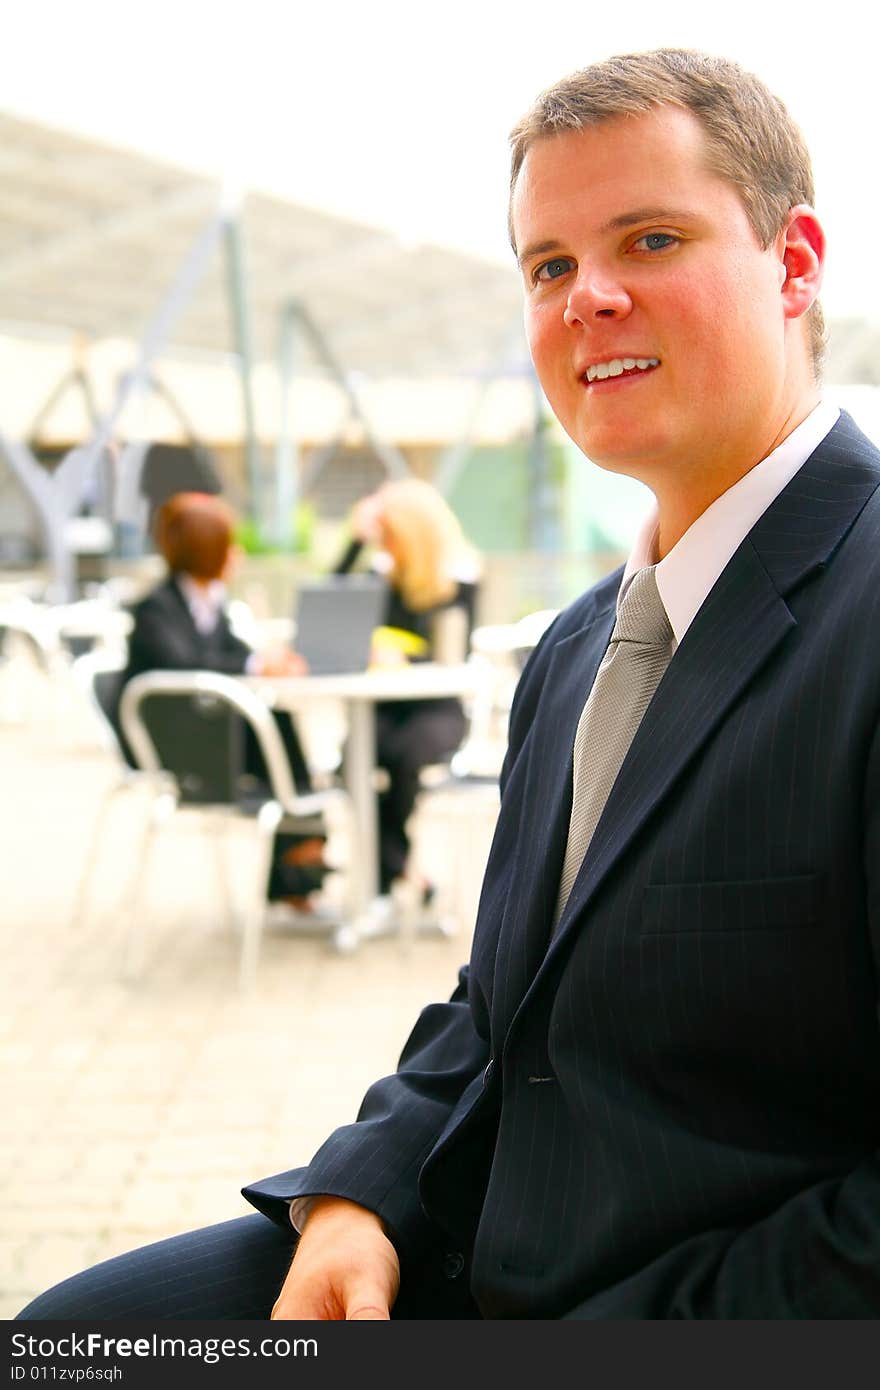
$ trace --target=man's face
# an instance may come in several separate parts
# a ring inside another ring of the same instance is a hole
[[[786,278],[783,233],[767,251],[761,248],[734,187],[705,169],[703,130],[688,111],[665,105],[643,116],[614,119],[583,131],[569,132],[539,141],[527,153],[513,196],[513,228],[524,281],[526,330],[537,374],[553,410],[575,443],[596,463],[662,488],[718,482],[716,495],[765,455],[783,433],[805,374],[791,371],[792,338],[787,336],[782,287]]]

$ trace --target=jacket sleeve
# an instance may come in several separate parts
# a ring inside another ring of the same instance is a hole
[[[245,1187],[242,1193],[256,1208],[285,1226],[289,1222],[289,1199],[321,1193],[345,1197],[379,1214],[394,1233],[395,1242],[405,1257],[415,1255],[431,1235],[418,1195],[418,1173],[467,1087],[483,1072],[489,1056],[488,1042],[478,1034],[467,999],[468,973],[466,966],[460,971],[458,985],[448,1002],[430,1005],[422,1011],[401,1055],[397,1071],[373,1084],[365,1095],[355,1123],[337,1129],[316,1153],[310,1164]]]
[[[481,1085],[490,1054],[487,1014],[468,967],[462,967],[455,992],[446,1003],[431,1004],[422,1011],[400,1057],[397,1071],[369,1087],[354,1123],[335,1130],[308,1164],[242,1188],[246,1200],[283,1226],[289,1225],[289,1203],[292,1198],[321,1194],[342,1196],[378,1213],[389,1226],[402,1259],[418,1256],[433,1233],[419,1199],[418,1181],[421,1168],[442,1135],[454,1127],[457,1117],[468,1109]],[[531,725],[531,707],[541,686],[542,668],[536,651],[521,679],[511,714],[510,744],[501,777],[502,798],[519,745]]]
[[[294,1198],[327,1193],[344,1197],[377,1212],[390,1226],[400,1253],[416,1253],[430,1233],[419,1199],[418,1180],[423,1163],[453,1119],[457,1106],[467,1103],[467,1093],[482,1077],[490,1056],[486,1010],[472,1008],[469,991],[475,989],[467,966],[461,969],[456,989],[447,1003],[425,1007],[403,1050],[395,1073],[376,1082],[366,1093],[355,1123],[337,1129],[307,1164],[242,1188],[243,1195],[259,1210],[286,1227],[289,1223],[289,1201]],[[514,743],[522,738],[530,725],[529,713],[517,715],[523,703],[528,707],[540,685],[540,674],[535,680],[521,680],[513,705],[510,743],[501,776],[502,796],[515,756]],[[526,670],[534,671],[536,663],[533,659]]]
[[[227,674],[240,674],[245,671],[248,658],[253,654],[250,646],[232,632],[224,618],[225,629],[222,646],[211,653],[211,669]]]

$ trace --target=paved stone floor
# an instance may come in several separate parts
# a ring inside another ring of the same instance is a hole
[[[77,925],[71,918],[76,891],[101,800],[118,775],[114,760],[96,743],[90,714],[74,695],[29,669],[0,670],[0,831],[4,863],[0,919],[3,941],[0,1095],[0,1317],[9,1318],[35,1293],[88,1264],[156,1238],[251,1211],[238,1191],[243,1183],[305,1161],[334,1125],[352,1120],[366,1084],[391,1069],[421,1006],[449,995],[467,951],[481,868],[491,833],[485,812],[475,827],[458,935],[430,933],[367,940],[351,955],[335,954],[326,940],[276,928],[265,932],[256,987],[244,996],[237,988],[238,945],[227,924],[210,847],[201,833],[169,833],[147,885],[150,933],[144,974],[136,984],[124,984],[120,971],[124,927],[133,907],[128,890],[145,805],[135,792],[115,797],[86,911]],[[429,800],[417,823],[424,860],[447,861],[447,821],[433,818]],[[233,869],[248,851],[229,847]]]

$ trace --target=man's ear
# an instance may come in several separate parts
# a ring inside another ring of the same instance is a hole
[[[822,282],[825,258],[825,234],[816,214],[808,204],[801,204],[791,209],[779,237],[781,261],[784,274],[781,290],[785,315],[788,319],[799,319],[807,312],[818,296]]]

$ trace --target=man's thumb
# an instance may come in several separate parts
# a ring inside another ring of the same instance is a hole
[[[346,1312],[346,1320],[390,1320],[390,1313],[387,1303],[374,1301],[376,1296],[372,1292],[370,1296],[356,1296],[348,1300]]]

